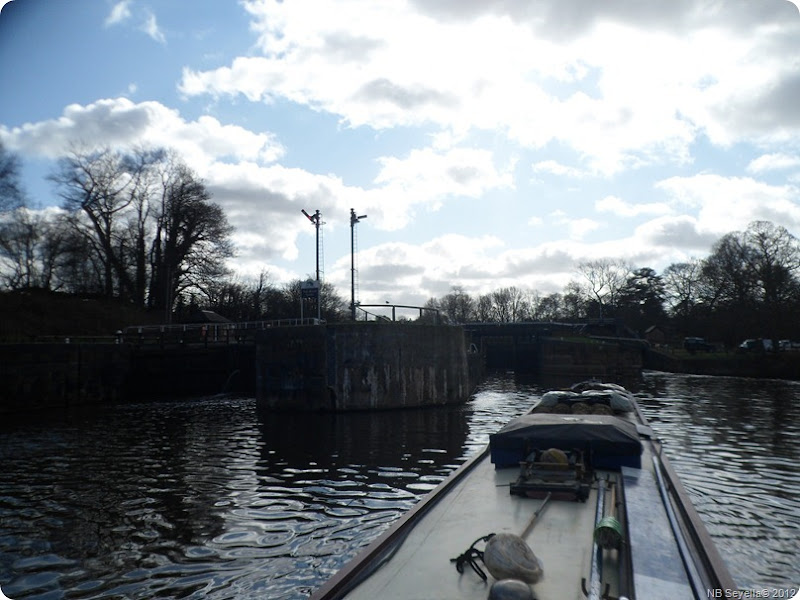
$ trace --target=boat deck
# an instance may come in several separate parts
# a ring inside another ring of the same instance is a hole
[[[584,502],[551,497],[524,539],[543,564],[543,577],[531,587],[537,600],[573,600],[627,597],[631,600],[646,600],[706,598],[710,588],[732,586],[732,580],[666,459],[655,455],[659,447],[638,411],[623,418],[637,423],[642,443],[641,468],[595,469],[588,497]],[[493,578],[484,581],[467,563],[460,574],[451,560],[465,553],[475,541],[493,532],[521,535],[544,500],[510,494],[510,485],[520,474],[519,467],[495,469],[488,448],[452,476],[397,525],[373,543],[311,598],[438,600],[487,599]],[[604,481],[605,516],[611,511],[609,484],[613,483],[617,518],[621,524],[624,541],[620,549],[600,550],[600,584],[592,588],[590,576],[595,559],[594,536],[597,513],[598,480]],[[481,541],[474,546],[481,551],[485,544]],[[483,562],[477,564],[488,574]]]
[[[468,565],[460,575],[449,559],[459,556],[478,538],[490,533],[522,533],[531,517],[544,500],[525,498],[509,494],[509,486],[518,476],[519,468],[495,469],[487,457],[478,464],[463,485],[437,503],[419,525],[411,531],[389,563],[380,568],[347,598],[416,599],[430,598],[451,599],[487,599],[489,586]],[[538,598],[582,599],[581,577],[588,579],[591,567],[592,545],[597,490],[594,486],[586,503],[551,499],[537,519],[532,530],[525,539],[543,564],[544,576],[533,588]],[[616,561],[606,560],[607,570],[616,584]],[[611,594],[617,597],[616,585],[612,585]],[[604,577],[604,582],[612,583],[612,579]]]

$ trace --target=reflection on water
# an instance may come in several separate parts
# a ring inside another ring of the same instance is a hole
[[[745,590],[766,587],[788,587],[800,584],[800,435],[800,382],[675,375],[649,373],[644,376],[644,387],[653,397],[640,401],[645,413],[664,441],[665,449],[727,563],[738,585]]]
[[[260,415],[252,399],[215,398],[184,402],[133,405],[5,423],[0,427],[0,585],[11,598],[304,598],[488,440],[488,435],[511,418],[526,411],[543,390],[536,385],[501,376],[487,380],[468,404],[458,407],[341,415]],[[665,440],[667,450],[727,560],[738,583],[744,587],[788,585],[795,579],[800,521],[798,459],[798,386],[792,383],[650,374],[641,381],[644,409]]]

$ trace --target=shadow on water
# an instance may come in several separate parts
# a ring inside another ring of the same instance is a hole
[[[462,407],[337,415],[258,415],[253,399],[216,399],[121,406],[60,414],[51,418],[29,417],[5,422],[0,431],[0,490],[0,584],[11,598],[128,598],[165,596],[195,598],[303,597],[447,476],[462,460],[468,432],[467,416]]]
[[[333,472],[346,465],[355,465],[359,467],[380,466],[389,470],[409,468],[419,471],[420,465],[409,466],[410,452],[424,451],[434,441],[436,447],[430,450],[448,456],[452,460],[460,456],[468,433],[468,426],[465,414],[450,407],[414,409],[372,412],[305,414],[259,412],[259,428],[268,453],[264,458],[265,464],[302,468],[312,463]]]

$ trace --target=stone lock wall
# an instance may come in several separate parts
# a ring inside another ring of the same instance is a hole
[[[122,399],[124,387],[130,372],[130,350],[123,345],[109,344],[9,344],[0,346],[0,413],[56,408],[117,401]]]
[[[466,401],[471,391],[464,336],[462,328],[444,326],[371,322],[266,330],[257,339],[256,362],[258,403],[271,409],[315,410],[364,410],[451,404]]]

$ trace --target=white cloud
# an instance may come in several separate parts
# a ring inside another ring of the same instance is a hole
[[[513,163],[499,171],[495,166],[490,151],[472,148],[453,148],[443,151],[427,148],[412,150],[405,158],[385,157],[378,159],[381,169],[374,182],[382,187],[382,192],[392,198],[392,204],[395,208],[393,218],[399,220],[395,226],[405,225],[410,206],[417,204],[426,204],[434,209],[439,208],[443,199],[450,197],[481,197],[489,190],[514,187],[511,173]]]
[[[147,11],[144,23],[142,25],[142,31],[143,31],[154,40],[165,45],[166,39],[163,33],[159,27],[154,13]]]
[[[586,172],[581,169],[564,165],[554,160],[546,160],[537,162],[532,165],[533,171],[536,173],[547,173],[559,176],[569,177],[578,179],[586,176]]]
[[[149,9],[145,8],[137,11],[141,18],[139,29],[155,41],[165,44],[167,39],[159,26],[155,14]],[[122,0],[114,4],[103,25],[107,27],[118,25],[133,19],[133,13],[131,9],[132,0]]]
[[[106,27],[118,24],[130,18],[131,16],[130,6],[131,0],[122,0],[122,1],[115,3],[105,21],[105,25]]]
[[[306,222],[296,218],[301,208],[320,209],[331,224],[349,222],[349,206],[355,206],[369,214],[370,225],[379,229],[395,230],[408,224],[415,206],[426,205],[435,208],[447,198],[479,197],[490,190],[512,188],[511,164],[497,169],[490,152],[473,148],[427,149],[412,150],[405,158],[383,157],[379,159],[381,168],[370,190],[347,185],[337,176],[315,174],[299,168],[291,168],[275,164],[285,150],[271,133],[253,133],[238,126],[223,124],[213,117],[203,116],[188,122],[176,111],[156,102],[134,103],[124,98],[98,100],[90,105],[71,105],[65,108],[61,117],[9,129],[0,125],[0,135],[10,149],[54,159],[70,151],[73,145],[124,147],[141,144],[174,148],[204,179],[236,229],[236,240],[242,263],[255,264],[267,257],[295,260],[298,256],[297,237],[307,232]]]
[[[602,227],[602,224],[592,219],[586,218],[575,218],[566,213],[564,210],[559,209],[550,213],[550,217],[555,224],[566,226],[570,240],[577,241],[581,240],[589,233]]]
[[[705,254],[720,235],[702,229],[691,216],[659,217],[638,227],[629,236],[590,243],[566,239],[519,248],[510,248],[495,236],[472,237],[460,235],[445,235],[417,244],[392,242],[361,249],[358,258],[361,301],[365,303],[381,303],[388,299],[397,302],[399,298],[391,296],[401,289],[405,294],[404,301],[422,304],[430,297],[440,297],[449,292],[452,285],[460,285],[473,296],[507,286],[535,290],[543,294],[563,291],[564,286],[574,277],[577,263],[600,258],[623,259],[636,266],[647,266],[661,271],[671,263],[685,261],[690,257]],[[328,279],[341,289],[349,288],[349,256],[341,258],[328,273]]]
[[[601,224],[594,220],[586,218],[581,218],[577,219],[571,220],[568,223],[570,238],[574,240],[582,240],[587,234],[600,228]]]
[[[607,196],[602,199],[595,202],[595,209],[600,212],[608,212],[614,215],[622,217],[635,217],[645,215],[662,215],[670,213],[671,209],[668,205],[661,203],[639,203],[633,204],[626,202],[615,196]]]
[[[762,9],[749,4],[719,11],[713,5],[676,3],[672,8],[650,1],[620,11],[619,6],[587,4],[566,16],[561,0],[522,6],[515,3],[479,6],[474,3],[392,4],[355,0],[336,2],[277,3],[265,0],[246,1],[263,56],[236,58],[230,66],[208,71],[185,70],[180,87],[185,94],[243,95],[253,101],[282,98],[334,114],[351,126],[365,125],[378,129],[401,126],[432,126],[446,132],[494,131],[525,147],[540,148],[555,140],[577,151],[591,172],[607,175],[649,164],[668,163],[687,164],[691,142],[703,131],[717,145],[728,145],[740,139],[795,135],[800,131],[800,108],[789,102],[791,83],[798,75],[798,64],[784,58],[800,53],[800,23],[785,19],[773,5]]]
[[[706,252],[721,234],[717,231],[703,230],[699,222],[694,217],[687,215],[678,215],[674,216],[662,216],[651,220],[637,227],[633,236],[637,241],[637,247],[658,257],[663,252],[673,252],[677,251],[690,253],[695,252]]]
[[[671,177],[657,183],[656,187],[668,194],[674,203],[687,207],[697,213],[698,228],[704,231],[722,234],[738,230],[744,230],[751,221],[758,220],[768,220],[782,225],[790,229],[800,229],[800,188],[789,184],[776,186],[761,182],[748,177],[725,177],[713,174],[700,174],[690,177]]]
[[[52,158],[62,155],[75,143],[96,146],[123,147],[138,144],[176,148],[193,168],[200,170],[213,161],[229,157],[240,160],[271,162],[282,156],[284,149],[271,133],[254,133],[236,125],[223,125],[214,117],[202,116],[195,121],[187,121],[175,110],[153,101],[134,103],[125,98],[99,100],[89,105],[72,104],[66,107],[59,118],[10,128],[0,125],[0,133],[10,148],[32,154]]]
[[[408,224],[417,203],[431,203],[447,195],[479,193],[487,186],[504,185],[504,178],[493,169],[482,153],[461,152],[457,149],[441,155],[421,151],[411,154],[406,161],[387,161],[384,169],[376,180],[377,186],[367,189],[347,185],[337,176],[310,173],[304,170],[273,164],[260,166],[253,163],[228,164],[216,162],[203,172],[217,201],[222,205],[236,230],[240,255],[246,262],[266,257],[294,260],[298,257],[297,236],[311,235],[313,230],[304,219],[299,218],[301,209],[320,210],[330,235],[350,220],[350,207],[357,206],[359,214],[367,214],[371,229],[396,230]],[[463,251],[459,241],[466,238],[454,235],[432,244],[423,250],[440,258],[458,255],[457,263],[474,255],[475,246]],[[399,250],[392,260],[401,262],[420,258],[419,253],[405,258]],[[499,243],[495,238],[488,237],[476,245],[480,249]],[[439,170],[451,172],[442,177],[443,182],[435,182],[431,176]],[[349,262],[346,275],[339,283],[346,286],[349,279]],[[372,251],[383,257],[379,247]],[[335,267],[328,275],[335,278]]]
[[[498,238],[490,235],[471,237],[458,234],[446,234],[419,244],[400,242],[384,243],[361,249],[358,255],[358,275],[362,284],[359,298],[364,303],[381,303],[388,299],[397,302],[418,302],[421,306],[429,297],[437,297],[448,293],[452,285],[465,284],[473,291],[488,287],[490,281],[496,282],[503,266],[493,254],[505,244]],[[338,260],[328,272],[328,279],[342,289],[349,288],[350,276],[350,259],[348,255]],[[403,299],[385,297],[400,287],[408,291]]]
[[[183,70],[178,90],[190,99],[206,94],[234,102],[242,123],[276,119],[285,138],[189,113],[199,103],[187,102],[178,112],[162,101],[134,102],[120,97],[67,106],[57,119],[0,127],[0,136],[9,148],[33,156],[58,157],[74,142],[118,146],[144,143],[174,147],[204,179],[236,229],[237,271],[255,273],[266,268],[284,278],[307,275],[293,270],[313,241],[314,230],[299,211],[321,209],[329,239],[327,280],[349,291],[349,208],[369,215],[359,258],[363,300],[382,302],[391,290],[406,290],[423,302],[461,283],[473,294],[509,285],[556,292],[572,276],[576,262],[601,257],[625,259],[638,266],[658,267],[704,253],[720,235],[762,218],[800,230],[800,202],[799,159],[792,153],[800,132],[800,62],[800,29],[776,1],[721,3],[710,0],[643,1],[639,2],[414,0],[395,3],[355,0],[288,2],[242,0],[257,39],[248,56],[227,57],[221,47],[212,62],[223,67],[203,71],[210,57],[198,57]],[[163,44],[167,41],[152,11],[127,0],[112,5],[105,24],[135,27],[138,40],[152,45],[140,32]],[[313,113],[323,113],[322,127],[338,120],[339,131],[320,131],[320,144],[311,151],[308,135],[295,143],[295,120]],[[761,154],[746,166],[751,177],[726,177],[713,172],[721,155],[727,172],[751,158],[753,147]],[[352,156],[326,156],[326,140],[338,135],[337,148],[356,140]],[[670,177],[669,167],[688,173],[696,156],[709,171],[689,177]],[[495,235],[442,235],[442,231],[482,231]],[[532,169],[515,181],[517,159]],[[177,52],[191,35],[169,37]],[[465,215],[458,209],[480,204],[481,215]],[[779,182],[777,186],[757,180],[762,173]],[[132,84],[126,94],[151,93]],[[600,192],[594,188],[600,176],[608,177]],[[655,189],[636,187],[660,179]],[[497,214],[515,215],[500,224]],[[580,193],[563,193],[577,183]],[[539,177],[534,190],[526,178]],[[278,162],[288,155],[292,166]]]
[[[329,230],[339,224],[349,222],[349,202],[357,201],[359,206],[369,206],[368,195],[363,189],[345,186],[339,177],[328,175],[316,175],[298,168],[290,168],[275,164],[264,166],[249,162],[234,164],[216,162],[203,173],[216,200],[223,207],[230,221],[236,228],[240,254],[245,261],[258,258],[293,260],[298,256],[297,237],[305,233],[310,234],[313,230],[301,215],[301,209],[321,210],[324,219],[330,223]],[[371,219],[380,215],[369,214]]]
[[[764,154],[752,160],[751,160],[747,167],[747,172],[758,174],[778,170],[796,169],[800,167],[800,155],[789,155],[781,153]]]

